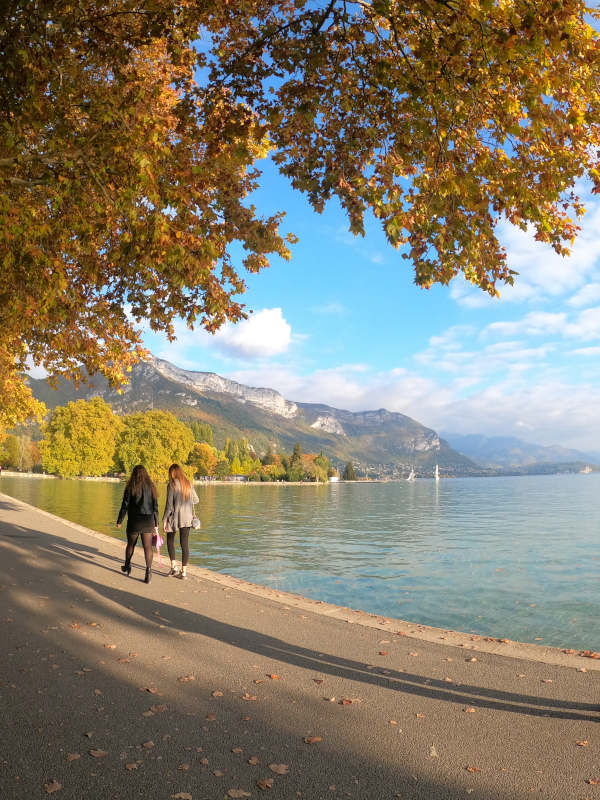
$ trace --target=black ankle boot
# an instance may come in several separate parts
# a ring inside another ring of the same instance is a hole
[[[121,571],[129,576],[131,572],[131,563],[130,561],[126,561],[124,565],[121,566]]]
[[[152,572],[150,567],[146,567],[146,569],[144,581],[146,584],[150,583],[151,579]]]

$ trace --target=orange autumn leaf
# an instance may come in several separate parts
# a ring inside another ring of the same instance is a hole
[[[307,736],[309,737],[304,737],[303,741],[308,744],[310,744],[317,743],[322,741],[322,737],[318,736]]]
[[[274,780],[273,778],[264,778],[266,779],[257,780],[257,786],[262,790],[267,790],[273,788]]]
[[[273,763],[268,765],[269,769],[275,773],[280,775],[284,775],[288,773],[289,766],[286,764],[277,764]]]
[[[62,784],[55,779],[49,782],[44,784],[44,788],[46,793],[50,794],[58,791],[63,788]]]

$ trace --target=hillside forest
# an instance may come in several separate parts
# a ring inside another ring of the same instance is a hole
[[[250,481],[293,481],[327,482],[328,478],[338,474],[324,454],[304,454],[298,442],[291,454],[277,453],[270,447],[259,455],[247,439],[226,439],[222,450],[215,446],[213,430],[209,424],[195,420],[189,424],[167,411],[155,410],[117,415],[103,399],[96,397],[90,400],[80,399],[55,408],[41,428],[42,439],[37,441],[29,428],[7,434],[0,448],[0,465],[22,471],[37,471],[64,477],[93,477],[128,474],[137,463],[143,464],[155,481],[166,481],[169,465],[175,462],[180,463],[190,478],[226,479],[231,476],[243,476]]]

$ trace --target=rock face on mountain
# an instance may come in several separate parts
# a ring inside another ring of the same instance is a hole
[[[104,379],[96,378],[76,390],[71,384],[60,381],[58,391],[52,390],[45,381],[29,379],[35,396],[51,408],[79,398],[103,397],[118,414],[154,409],[166,409],[185,421],[203,420],[213,426],[216,446],[223,446],[225,438],[247,438],[260,455],[270,447],[277,451],[289,453],[298,441],[304,452],[324,452],[338,467],[351,460],[361,472],[374,477],[401,477],[414,468],[417,474],[431,477],[437,463],[442,476],[479,474],[482,470],[466,457],[456,452],[435,432],[407,416],[382,409],[360,412],[337,409],[326,405],[290,402],[273,389],[248,387],[212,373],[183,370],[163,360],[154,358],[133,368],[129,382],[120,393],[110,388]]]
[[[152,358],[150,362],[159,374],[196,392],[204,393],[211,392],[231,395],[241,402],[249,402],[271,413],[288,419],[294,417],[298,412],[297,404],[286,401],[281,394],[274,390],[266,388],[252,388],[222,377],[214,373],[190,371],[183,370],[164,360]]]

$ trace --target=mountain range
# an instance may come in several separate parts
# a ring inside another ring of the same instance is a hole
[[[290,452],[298,441],[304,452],[323,452],[338,467],[351,460],[361,473],[375,477],[400,477],[414,468],[417,475],[432,476],[437,463],[442,475],[473,475],[481,473],[481,468],[465,456],[457,452],[434,431],[405,415],[383,409],[359,412],[338,409],[322,404],[291,402],[273,389],[248,387],[212,373],[183,370],[164,360],[153,357],[133,367],[129,382],[120,393],[110,387],[102,377],[96,376],[78,387],[59,379],[57,389],[52,389],[46,381],[28,378],[33,394],[51,409],[73,400],[101,396],[120,414],[157,409],[168,410],[184,421],[202,420],[212,425],[216,446],[223,446],[226,438],[247,438],[260,455],[270,447],[277,452]]]
[[[453,434],[440,435],[408,416],[383,409],[355,412],[339,409],[323,404],[292,402],[273,389],[249,387],[213,373],[184,370],[162,359],[152,357],[134,367],[129,382],[120,393],[110,387],[104,378],[96,376],[78,387],[59,379],[57,389],[52,389],[46,381],[29,378],[33,393],[51,409],[73,400],[101,396],[120,414],[157,409],[169,411],[186,422],[203,421],[213,426],[215,445],[222,447],[227,437],[234,439],[247,438],[260,456],[270,447],[276,452],[290,452],[298,441],[304,452],[323,452],[338,468],[351,460],[360,472],[371,477],[403,477],[413,468],[417,475],[432,477],[437,463],[441,476],[496,474],[511,468],[544,465],[546,471],[559,464],[595,463],[596,459],[564,448],[546,448],[506,437],[464,436]]]

